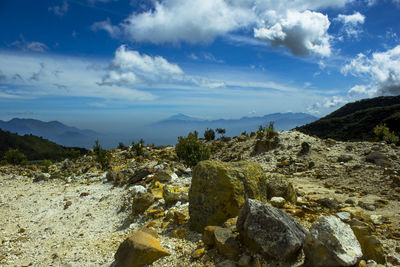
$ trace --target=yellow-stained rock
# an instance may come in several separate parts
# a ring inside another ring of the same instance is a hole
[[[165,201],[168,206],[173,205],[177,202],[179,201],[183,202],[187,202],[188,200],[188,188],[184,187],[174,186],[165,185],[163,188],[163,197]]]
[[[254,162],[236,162],[230,163],[218,161],[207,160],[199,163],[194,167],[193,172],[192,181],[189,193],[189,211],[191,227],[195,230],[201,232],[208,225],[221,225],[229,218],[237,216],[246,199],[251,198],[265,201],[266,197],[266,191],[265,176],[259,164]]]
[[[204,243],[205,244],[209,246],[213,246],[215,243],[214,236],[214,232],[217,227],[218,226],[206,226],[203,231],[202,235],[202,239]]]
[[[181,225],[185,223],[186,219],[186,215],[178,211],[175,211],[174,214],[174,221],[177,225]]]
[[[196,250],[192,252],[191,257],[192,255],[192,258],[196,259],[200,258],[203,254],[204,255],[205,250],[204,246],[203,248],[196,249]]]
[[[129,237],[121,243],[115,255],[116,266],[121,267],[140,267],[152,263],[158,259],[167,256],[171,254],[159,245],[158,240],[149,234],[141,231],[136,231],[133,235]]]
[[[186,237],[187,233],[187,230],[185,229],[178,229],[174,231],[173,232],[174,237],[179,238],[181,239]]]
[[[355,224],[350,223],[352,229],[360,244],[364,257],[364,258],[373,260],[380,264],[385,264],[386,260],[384,250],[382,244],[376,236],[372,234],[371,228],[367,225],[362,223]]]

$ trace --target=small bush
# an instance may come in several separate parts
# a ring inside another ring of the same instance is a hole
[[[137,156],[143,156],[144,154],[144,145],[145,141],[142,139],[140,139],[138,143],[134,143],[136,142],[132,141],[132,148],[136,155]]]
[[[206,128],[208,129],[204,132],[204,137],[206,141],[210,141],[215,139],[215,131],[211,129]]]
[[[269,127],[263,127],[261,124],[257,132],[257,139],[262,139],[264,136],[270,139],[278,135],[278,134],[274,129],[274,122],[271,121],[268,126]]]
[[[178,142],[175,147],[176,152],[179,159],[184,160],[185,164],[191,167],[195,166],[200,161],[209,159],[211,154],[209,148],[204,144],[199,141],[196,132],[194,133],[189,133],[187,137],[183,138],[184,137],[178,137]]]
[[[376,126],[373,131],[379,141],[384,141],[388,143],[389,144],[393,143],[395,144],[399,142],[399,138],[395,133],[390,131],[386,124],[380,124]]]
[[[40,163],[40,167],[42,171],[43,172],[48,173],[49,171],[49,167],[51,166],[52,162],[49,160],[46,159],[44,160]]]
[[[14,165],[22,165],[26,163],[26,156],[22,153],[17,150],[19,149],[9,149],[7,153],[5,154],[4,158],[7,162],[8,163]]]
[[[127,149],[127,145],[126,147],[125,144],[122,142],[119,142],[118,149],[122,150],[126,150]]]
[[[102,170],[106,170],[109,166],[110,164],[110,160],[111,156],[109,152],[101,147],[98,140],[96,140],[95,143],[94,147],[93,145],[93,150],[96,156],[96,160],[100,165]]]

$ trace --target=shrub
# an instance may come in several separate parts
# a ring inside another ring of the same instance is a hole
[[[257,132],[257,139],[261,139],[265,136],[269,139],[273,138],[274,137],[278,134],[274,129],[274,123],[275,122],[271,121],[268,126],[269,127],[264,127],[261,125],[260,124],[259,128]]]
[[[215,139],[215,131],[211,129],[210,129],[206,128],[208,129],[204,132],[204,138],[207,140],[205,141],[210,141]]]
[[[49,171],[49,167],[51,166],[52,162],[49,160],[46,159],[44,160],[40,163],[40,167],[42,171],[48,173]]]
[[[7,153],[5,154],[4,158],[9,164],[16,165],[21,165],[26,163],[26,156],[22,153],[17,150],[19,149],[9,149]]]
[[[398,143],[399,141],[399,137],[395,135],[395,133],[394,132],[390,132],[389,128],[385,125],[387,124],[380,124],[376,126],[373,131],[379,141],[385,141],[389,144],[394,143]]]
[[[223,137],[226,132],[226,130],[222,128],[216,128],[216,130],[215,131],[221,136],[219,137]]]
[[[122,150],[126,150],[127,149],[127,145],[126,147],[123,142],[119,142],[118,149]]]
[[[109,167],[110,163],[110,158],[111,156],[109,152],[101,147],[98,140],[96,140],[95,143],[94,147],[93,145],[93,150],[96,156],[96,160],[100,165],[102,170],[106,170]]]
[[[179,159],[184,160],[185,164],[191,167],[195,166],[200,161],[209,159],[211,154],[209,148],[204,144],[199,141],[196,132],[194,133],[189,133],[187,137],[183,138],[184,137],[178,137],[178,142],[175,147],[176,152]]]
[[[138,143],[134,143],[136,142],[132,141],[132,148],[136,155],[137,156],[143,156],[144,154],[144,145],[145,141],[141,138]]]

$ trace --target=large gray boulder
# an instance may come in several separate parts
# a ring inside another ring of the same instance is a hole
[[[334,216],[323,216],[313,223],[309,233],[306,238],[304,249],[306,260],[305,259],[307,265],[316,267],[321,266],[327,267],[346,266],[353,266],[360,260],[363,254],[359,243],[350,226],[342,222],[341,220]]]
[[[239,215],[237,223],[237,228],[240,234],[242,241],[249,249],[262,254],[266,258],[280,261],[289,262],[296,259],[303,245],[307,232],[300,224],[297,220],[281,210],[253,199],[248,199],[245,203]]]

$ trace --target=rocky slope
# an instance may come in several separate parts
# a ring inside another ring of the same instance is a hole
[[[260,140],[255,137],[240,136],[227,141],[218,140],[207,143],[213,150],[213,159],[205,169],[217,168],[214,174],[199,166],[193,171],[178,161],[173,147],[147,148],[143,157],[135,157],[131,151],[112,149],[111,169],[103,173],[91,154],[74,161],[67,160],[50,166],[48,174],[34,167],[27,168],[7,166],[0,167],[0,214],[7,214],[0,217],[0,266],[105,266],[116,265],[114,256],[122,242],[133,233],[141,237],[139,242],[150,242],[152,246],[164,251],[158,259],[146,251],[141,254],[146,256],[142,262],[152,262],[152,266],[265,266],[300,266],[307,262],[316,262],[312,250],[318,236],[307,235],[306,242],[302,233],[295,248],[285,255],[296,258],[289,263],[273,253],[283,248],[274,248],[263,252],[253,248],[249,240],[252,232],[240,223],[236,224],[237,217],[228,219],[220,226],[208,226],[200,233],[192,230],[193,221],[189,217],[191,199],[196,196],[203,198],[227,196],[227,194],[209,194],[213,189],[206,187],[202,190],[189,189],[193,180],[206,175],[221,182],[220,187],[234,185],[234,192],[245,192],[232,196],[240,205],[244,204],[243,194],[254,199],[248,186],[254,169],[259,170],[251,164],[240,163],[231,166],[219,163],[215,160],[230,162],[240,161],[255,162],[266,177],[265,181],[256,180],[261,189],[265,187],[265,198],[257,193],[257,198],[263,203],[277,207],[299,223],[306,231],[340,224],[326,216],[333,215],[350,226],[363,250],[363,261],[358,254],[346,263],[362,266],[375,266],[371,260],[390,266],[400,265],[400,216],[398,210],[400,199],[400,151],[398,146],[369,142],[343,142],[312,137],[296,131],[283,131],[273,138]],[[195,208],[201,216],[203,208],[210,211],[221,208],[208,206]],[[236,207],[231,209],[242,223],[246,215],[239,215]],[[261,210],[269,210],[260,204],[251,204],[247,209],[251,212],[251,205],[256,205]],[[301,246],[306,246],[306,256],[301,251]],[[274,219],[279,230],[281,221]],[[271,214],[279,214],[272,209]],[[276,229],[272,236],[280,232]]]

